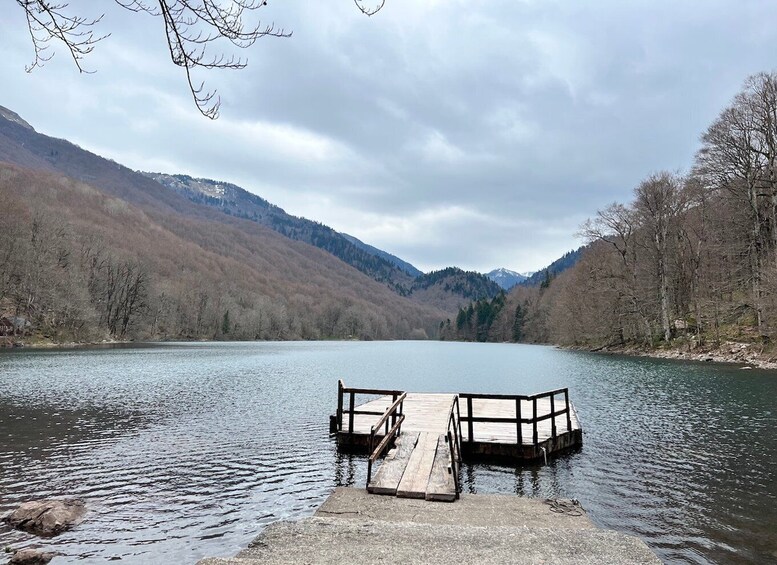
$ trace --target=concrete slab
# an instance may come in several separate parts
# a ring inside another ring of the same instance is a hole
[[[272,524],[251,548],[230,559],[212,559],[201,561],[199,565],[300,565],[309,563],[340,565],[347,563],[369,564],[390,562],[411,565],[448,565],[455,563],[593,565],[610,564],[633,565],[655,565],[661,563],[640,540],[616,532],[592,529],[563,530],[546,528],[482,527],[392,522],[346,521],[338,519],[312,518],[300,522]]]
[[[421,500],[374,496],[361,489],[337,488],[313,517],[297,522],[281,522],[270,525],[249,547],[233,558],[211,558],[200,561],[198,565],[289,565],[358,563],[362,565],[391,562],[411,565],[456,563],[593,565],[608,564],[633,565],[660,565],[660,561],[640,539],[618,532],[598,529],[571,504],[565,508],[571,512],[555,512],[543,500],[501,495],[463,495],[459,503],[447,505]]]
[[[496,526],[571,529],[595,529],[582,508],[580,516],[554,512],[542,499],[522,497],[513,495],[465,494],[454,504],[438,504],[429,501],[388,497],[376,497],[361,489],[345,487],[338,487],[315,513],[316,517],[336,517],[344,520],[402,522],[481,526],[485,527]]]

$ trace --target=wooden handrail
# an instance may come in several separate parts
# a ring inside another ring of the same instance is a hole
[[[400,431],[402,422],[405,420],[405,415],[399,415],[395,424],[382,439],[369,456],[369,462],[372,463],[379,457],[394,437],[395,433]],[[368,484],[371,473],[368,468]]]
[[[490,393],[459,393],[458,395],[463,398],[507,400],[518,399],[530,401],[536,398],[538,399],[554,395],[561,394],[568,390],[568,387],[551,391],[538,393],[531,395],[494,394]]]
[[[342,390],[345,393],[365,394],[385,396],[390,396],[402,394],[405,391],[390,389],[373,389],[363,388],[347,387],[343,387]]]
[[[460,421],[459,400],[458,395],[455,395],[450,409],[446,434],[446,440],[449,446],[451,457],[451,473],[453,474],[455,491],[455,496],[458,500],[460,496],[459,473],[459,467],[462,460],[461,455]]]
[[[371,428],[369,442],[370,455],[368,461],[367,489],[371,481],[372,467],[374,462],[399,433],[405,416],[402,412],[402,407],[407,393],[402,392],[386,410],[378,421]],[[385,423],[386,429],[384,436],[377,446],[373,449],[376,433]],[[388,421],[391,416],[393,424],[389,430]]]
[[[404,391],[389,389],[377,389],[350,387],[346,387],[342,379],[338,379],[338,399],[336,416],[337,432],[343,432],[343,415],[348,414],[348,422],[347,433],[352,434],[354,431],[354,425],[355,415],[368,415],[381,416],[385,413],[383,411],[363,410],[356,407],[356,395],[360,394],[386,396],[391,396],[394,402],[400,394],[404,394]],[[345,395],[348,395],[348,406],[344,408],[344,401]],[[396,420],[392,419],[392,425]]]
[[[480,393],[461,393],[457,395],[467,400],[467,414],[459,417],[459,427],[462,420],[467,423],[468,433],[467,442],[474,442],[474,423],[511,423],[516,425],[516,438],[519,445],[523,443],[521,424],[530,424],[532,428],[532,438],[534,445],[538,445],[538,434],[537,423],[551,419],[551,436],[554,440],[558,434],[556,423],[556,418],[566,414],[566,432],[572,432],[571,415],[571,406],[569,402],[568,387],[547,392],[539,393],[532,395],[515,395]],[[513,400],[515,404],[515,417],[502,417],[474,416],[473,409],[473,399],[498,400]],[[550,398],[550,412],[542,415],[537,414],[537,399]],[[530,402],[532,406],[532,414],[530,418],[526,418],[522,413],[521,405],[522,401]],[[564,394],[564,408],[556,409],[555,396]]]
[[[536,421],[540,422],[548,419],[552,417],[557,417],[562,415],[568,411],[564,409],[551,413],[544,414],[535,418],[521,418],[520,420],[516,417],[481,417],[477,416],[470,418],[464,415],[461,419],[467,421],[485,423],[523,423],[530,424]]]
[[[450,433],[452,427],[453,440],[455,440],[458,459],[461,462],[461,439],[460,416],[458,403],[459,403],[458,395],[455,395],[449,413],[447,429]]]
[[[385,412],[381,413],[382,415],[380,419],[371,427],[371,434],[374,435],[377,430],[387,421],[389,417],[395,414],[397,409],[401,407],[402,404],[406,397],[407,393],[403,392]],[[399,413],[401,415],[401,409]]]
[[[450,447],[451,457],[451,473],[453,474],[455,493],[455,498],[459,500],[461,491],[459,481],[459,464],[461,460],[454,453],[455,439],[451,435],[451,431],[447,430],[446,437],[447,441]]]

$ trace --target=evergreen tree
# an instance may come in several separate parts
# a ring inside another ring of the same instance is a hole
[[[520,305],[516,306],[513,326],[512,333],[512,338],[514,342],[520,342],[523,336],[523,327],[525,323],[525,318],[526,314],[525,309],[524,310]]]
[[[231,325],[229,311],[230,310],[226,310],[223,316],[221,327],[221,332],[223,335],[227,335],[230,333]]]

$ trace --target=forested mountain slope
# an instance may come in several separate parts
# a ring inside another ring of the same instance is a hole
[[[491,298],[499,292],[499,287],[485,276],[474,272],[469,272],[453,267],[425,274],[401,259],[364,243],[354,237],[340,233],[321,223],[291,215],[264,199],[233,184],[209,179],[196,179],[186,175],[171,175],[159,173],[141,173],[194,203],[208,206],[229,216],[246,219],[265,226],[286,237],[311,244],[333,255],[402,296],[409,297],[416,302],[443,309],[451,315],[462,305],[474,299],[485,297]]]
[[[536,286],[550,283],[548,282],[568,269],[574,267],[581,257],[585,247],[581,247],[577,249],[566,253],[546,267],[534,273],[530,276],[517,283],[524,286]]]
[[[0,246],[0,315],[26,318],[35,330],[54,339],[147,338],[311,339],[332,337],[377,338],[419,337],[435,331],[445,312],[410,301],[318,248],[282,236],[261,225],[195,203],[118,164],[85,151],[68,142],[38,134],[26,124],[0,117],[0,180],[0,201],[3,205]]]
[[[254,194],[234,184],[209,179],[193,178],[187,175],[143,172],[144,175],[158,182],[163,186],[182,195],[193,202],[210,206],[230,215],[260,223],[289,238],[306,242],[330,253],[374,279],[385,283],[400,294],[407,294],[414,274],[397,265],[398,258],[390,259],[391,255],[366,245],[354,238],[344,235],[321,223],[290,215],[281,208]],[[409,264],[402,262],[416,273],[421,273]]]
[[[484,275],[473,271],[465,271],[456,267],[450,267],[437,271],[433,271],[416,278],[413,284],[411,297],[426,304],[430,304],[451,313],[455,313],[462,305],[469,304],[472,300],[490,299],[498,295],[501,291],[501,287]]]

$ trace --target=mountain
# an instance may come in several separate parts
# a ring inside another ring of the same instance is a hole
[[[230,183],[178,174],[150,173],[140,173],[171,191],[194,203],[212,208],[228,216],[247,220],[267,227],[289,239],[305,242],[329,253],[400,295],[416,302],[445,310],[448,315],[454,314],[460,306],[476,299],[495,296],[500,287],[479,273],[469,272],[453,267],[436,272],[425,274],[410,264],[393,255],[364,243],[352,236],[341,233],[321,223],[287,214],[283,209],[240,187]]]
[[[187,175],[142,172],[142,174],[195,203],[213,207],[228,215],[249,220],[268,227],[286,237],[313,245],[328,252],[377,281],[384,283],[401,295],[407,294],[415,274],[398,264],[403,263],[419,273],[414,267],[387,253],[367,245],[352,237],[340,233],[321,223],[287,214],[283,209],[252,193],[234,184],[203,178],[193,178]]]
[[[381,250],[363,242],[356,238],[345,233],[341,233],[342,236],[355,245],[370,253],[386,260],[413,277],[417,277],[422,275],[424,273],[411,264],[385,251]]]
[[[509,293],[501,292],[497,295],[474,298],[469,304],[460,307],[455,319],[448,319],[440,327],[439,337],[444,340],[505,342],[510,341],[543,341],[543,336],[532,328],[541,327],[541,319],[548,314],[530,316],[527,312],[537,312],[536,303],[549,293],[544,291],[550,286],[553,279],[566,270],[574,266],[581,257],[585,246],[567,253],[544,269],[535,273],[512,287]],[[500,276],[502,269],[498,269],[488,275]]]
[[[447,311],[406,298],[330,253],[303,241],[291,239],[260,223],[190,199],[133,170],[82,149],[67,141],[40,134],[10,110],[0,112],[0,234],[0,316],[22,317],[29,322],[36,336],[54,341],[118,339],[301,339],[344,338],[383,339],[433,336]],[[252,213],[272,215],[276,208],[256,197]],[[409,287],[415,280],[401,272]],[[218,196],[220,187],[212,185],[213,194]]]
[[[453,313],[463,306],[481,299],[492,299],[501,293],[502,289],[499,285],[482,274],[471,271],[465,271],[456,267],[450,267],[438,271],[434,271],[416,278],[412,287],[412,297],[422,302]]]
[[[28,123],[24,120],[16,113],[0,105],[0,117],[8,121],[16,123],[27,129],[34,131],[34,128]]]
[[[545,282],[557,276],[566,270],[574,266],[580,258],[586,246],[583,246],[575,250],[567,252],[560,258],[554,261],[547,267],[534,273],[519,283],[522,286],[536,286],[541,285]]]
[[[485,275],[487,277],[498,284],[503,290],[509,290],[527,278],[528,276],[505,268],[498,268],[491,271]]]

